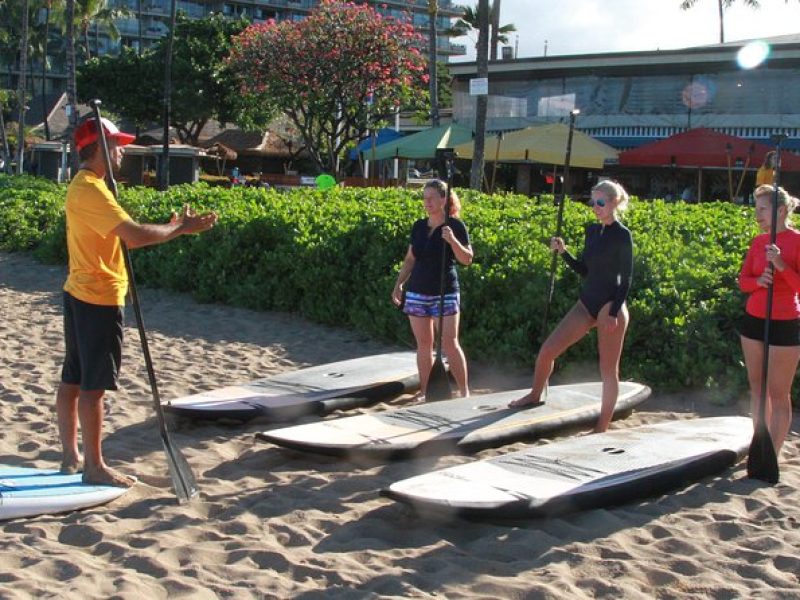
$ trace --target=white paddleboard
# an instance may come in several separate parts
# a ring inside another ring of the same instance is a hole
[[[602,384],[597,382],[550,386],[546,404],[526,409],[508,409],[508,402],[524,395],[529,390],[516,390],[418,405],[375,413],[329,420],[272,430],[257,434],[263,440],[289,448],[339,456],[364,456],[393,459],[436,454],[471,452],[481,448],[501,445],[527,436],[535,436],[594,423],[600,414]],[[633,382],[621,382],[615,413],[616,417],[626,413],[650,396],[649,387]]]
[[[352,408],[404,393],[419,387],[415,352],[397,352],[364,357],[320,365],[280,374],[241,385],[236,385],[171,400],[164,404],[164,410],[183,417],[201,419],[230,419],[244,421],[258,417],[274,421],[286,421],[310,414],[325,414],[334,410]]]
[[[661,493],[720,471],[738,462],[747,453],[753,434],[751,419],[744,417],[717,417],[675,421],[567,439],[485,460],[473,462],[417,476],[394,483],[381,494],[415,507],[420,513],[449,514],[496,519],[545,516],[618,504]]]
[[[121,496],[126,492],[128,488],[87,484],[81,483],[82,474],[66,475],[54,470],[12,467],[0,465],[0,520],[12,519],[47,514],[53,514],[72,511],[104,504]]]

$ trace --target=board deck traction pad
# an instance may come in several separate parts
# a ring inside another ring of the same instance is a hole
[[[471,452],[482,448],[501,445],[526,436],[540,435],[593,422],[599,415],[602,384],[598,382],[551,386],[545,404],[525,409],[511,409],[506,406],[510,401],[525,394],[529,390],[515,390],[417,405],[409,407],[270,430],[256,434],[262,440],[293,449],[339,456],[364,456],[390,459],[460,452]],[[619,417],[649,397],[651,389],[636,382],[621,382],[614,415]]]
[[[422,512],[458,514],[466,516],[501,518],[541,517],[622,503],[666,491],[720,471],[737,463],[746,453],[752,437],[752,421],[746,417],[713,417],[673,421],[572,438],[529,448],[490,459],[472,462],[420,475],[394,483],[380,494],[413,506]]]
[[[62,474],[59,470],[16,467],[0,465],[0,521],[9,519],[67,512],[91,507],[106,503],[123,495],[129,489],[120,487],[88,484],[82,483],[82,474]]]
[[[245,420],[262,416],[275,421],[285,421],[309,414],[325,414],[334,410],[360,406],[408,391],[418,386],[418,379],[415,353],[406,351],[381,354],[319,365],[282,373],[243,384],[229,386],[167,401],[164,405],[165,410],[177,415],[192,418],[227,418]]]

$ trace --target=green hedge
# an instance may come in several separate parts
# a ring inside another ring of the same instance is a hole
[[[206,235],[181,238],[165,245],[133,252],[138,279],[144,284],[192,293],[201,301],[226,303],[256,309],[292,311],[319,322],[352,327],[378,338],[413,343],[406,319],[389,301],[392,285],[406,249],[412,222],[423,214],[419,191],[372,189],[297,190],[288,193],[239,187],[230,189],[200,185],[175,187],[165,194],[142,188],[123,189],[121,202],[138,220],[163,222],[184,203],[220,214],[220,224]],[[632,322],[623,358],[622,377],[644,381],[659,390],[711,388],[723,399],[747,387],[734,322],[743,311],[743,298],[736,287],[736,276],[750,240],[757,232],[751,209],[724,203],[691,204],[633,200],[624,220],[633,232],[635,245],[634,284],[629,301]],[[545,304],[551,255],[547,243],[554,230],[556,210],[550,197],[535,201],[519,195],[486,195],[463,190],[463,218],[469,228],[475,251],[474,265],[460,270],[463,293],[462,341],[469,357],[506,365],[531,365],[535,352]],[[1,250],[35,249],[41,260],[64,261],[63,216],[57,211],[64,189],[29,178],[0,178]],[[551,327],[576,302],[580,278],[560,264],[550,316]],[[564,236],[574,249],[582,245],[583,226],[594,219],[588,207],[571,201],[565,209]],[[571,349],[560,366],[584,360],[596,361],[596,342],[585,341]]]

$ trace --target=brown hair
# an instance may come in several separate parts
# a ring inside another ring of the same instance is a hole
[[[447,184],[443,181],[439,179],[432,179],[425,184],[424,189],[432,189],[436,190],[440,197],[445,198],[447,191]],[[450,206],[449,217],[458,217],[461,209],[461,203],[454,189],[450,188]]]

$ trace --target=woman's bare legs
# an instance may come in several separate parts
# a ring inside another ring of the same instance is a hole
[[[455,314],[443,317],[442,344],[444,353],[447,357],[450,371],[455,379],[461,397],[469,397],[468,376],[466,359],[458,338],[460,318],[460,313]]]
[[[790,430],[792,416],[791,397],[791,386],[800,358],[800,346],[770,346],[769,365],[767,389],[767,400],[765,415],[767,425],[777,456]],[[740,337],[750,386],[751,404],[751,412],[755,427],[759,426],[758,418],[761,399],[761,384],[764,346],[762,341]]]
[[[427,317],[409,316],[412,331],[416,341],[416,355],[420,386],[420,390],[423,395],[426,393],[428,381],[433,364],[433,357],[432,359],[434,336],[434,329],[433,318]]]
[[[531,391],[524,396],[511,402],[508,406],[513,408],[539,404],[542,393],[553,370],[555,360],[571,346],[584,337],[589,330],[595,325],[595,321],[581,302],[579,300],[558,324],[558,325],[541,346],[535,362],[535,369]]]
[[[627,308],[624,303],[617,314],[617,327],[610,331],[598,326],[598,342],[599,366],[602,383],[602,389],[601,412],[594,429],[594,433],[601,433],[607,430],[613,417],[613,413],[619,393],[619,366],[625,335],[629,321],[629,316]],[[607,315],[610,309],[611,303],[607,303],[601,310],[599,316]]]

